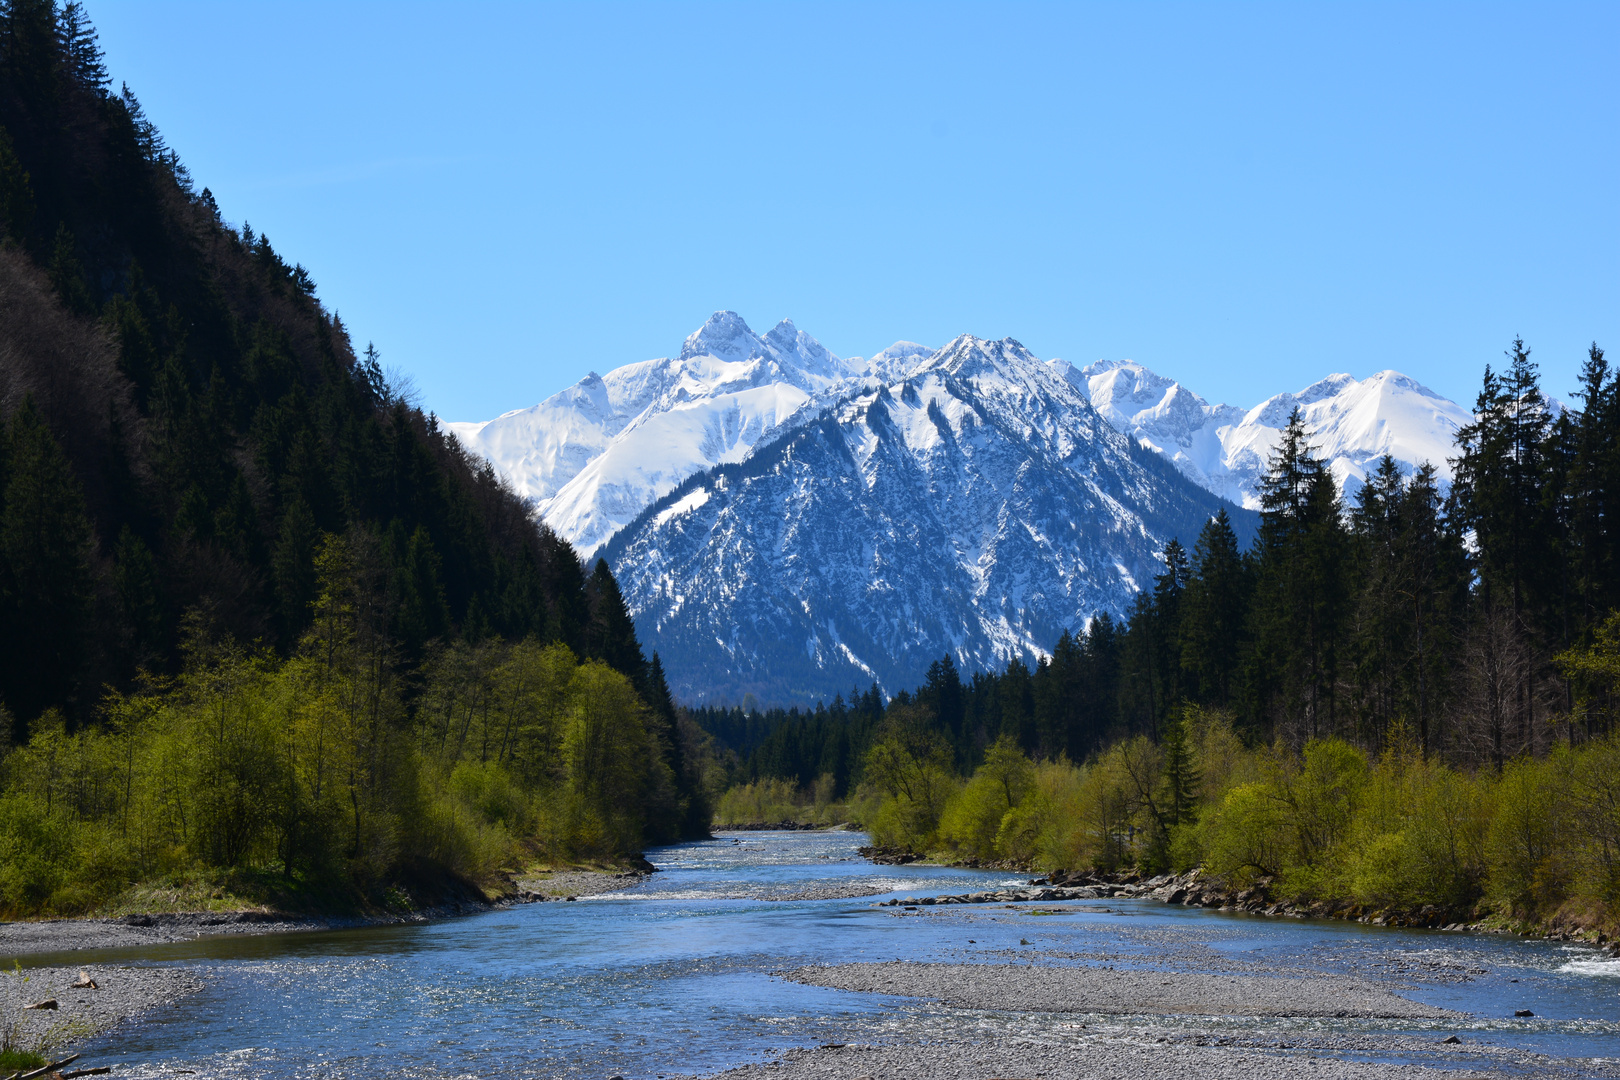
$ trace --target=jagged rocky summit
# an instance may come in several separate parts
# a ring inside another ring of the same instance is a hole
[[[1265,461],[1292,407],[1301,406],[1319,451],[1350,495],[1385,451],[1408,471],[1430,460],[1448,480],[1451,439],[1469,413],[1396,371],[1359,381],[1339,374],[1247,410],[1216,404],[1130,360],[1100,362],[1084,369],[1036,358],[1016,342],[960,337],[938,350],[902,341],[868,359],[839,359],[787,320],[759,336],[734,312],[718,312],[686,340],[678,355],[595,373],[540,404],[484,423],[446,425],[472,448],[486,456],[584,556],[609,558],[645,641],[661,653],[681,699],[812,703],[874,680],[891,691],[920,682],[929,663],[948,653],[967,671],[1036,656],[1099,612],[1121,615],[1158,570],[1164,545],[1174,536],[1190,548],[1203,521],[1225,504],[1241,535],[1250,531]]]
[[[1002,666],[1014,655],[1033,663],[1066,630],[1079,630],[1098,612],[1122,613],[1158,570],[1164,545],[1174,536],[1189,544],[1223,502],[1106,423],[1060,366],[1038,360],[1018,343],[962,336],[936,352],[918,353],[889,378],[871,376],[745,458],[694,476],[643,512],[603,549],[646,640],[662,653],[674,693],[688,700],[722,697],[809,703],[873,681],[892,691],[922,682],[929,664],[948,654],[966,671]],[[1246,526],[1244,511],[1227,507]]]

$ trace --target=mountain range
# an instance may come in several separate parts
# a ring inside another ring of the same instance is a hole
[[[1210,491],[1249,508],[1259,507],[1258,487],[1269,456],[1294,406],[1301,408],[1317,456],[1327,461],[1345,499],[1351,500],[1379,459],[1387,452],[1409,475],[1421,462],[1433,463],[1442,482],[1450,482],[1455,433],[1474,419],[1469,411],[1397,371],[1385,370],[1359,381],[1347,374],[1333,374],[1295,393],[1280,393],[1246,410],[1223,404],[1212,405],[1182,385],[1131,361],[1100,361],[1074,373],[1091,403],[1112,425],[1174,462],[1183,473]]]
[[[488,457],[546,521],[585,556],[607,558],[644,641],[662,655],[672,690],[685,701],[754,699],[807,704],[874,681],[891,691],[920,682],[929,663],[948,653],[967,672],[1036,657],[1098,613],[1125,614],[1138,589],[1149,586],[1171,537],[1190,548],[1205,520],[1224,507],[1241,537],[1252,532],[1265,460],[1293,406],[1301,406],[1319,452],[1350,494],[1385,451],[1408,471],[1429,460],[1448,478],[1446,454],[1468,412],[1401,374],[1387,370],[1362,381],[1338,374],[1244,410],[1217,404],[1131,361],[1102,361],[1080,370],[1063,360],[1040,360],[1016,341],[959,337],[938,350],[903,341],[868,359],[840,359],[787,320],[758,336],[733,312],[718,312],[684,341],[680,354],[592,374],[536,406],[483,422],[446,424],[469,448]]]

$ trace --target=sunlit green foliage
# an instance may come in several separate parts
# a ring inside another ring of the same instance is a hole
[[[865,777],[886,796],[869,828],[875,844],[917,851],[931,850],[937,842],[939,824],[947,803],[961,785],[954,772],[949,744],[928,724],[929,715],[917,705],[890,708],[877,738],[867,755]]]
[[[889,825],[880,842],[903,843],[946,860],[1005,861],[1034,870],[1135,869],[1151,873],[1200,867],[1238,887],[1265,881],[1279,898],[1357,903],[1372,909],[1415,911],[1429,904],[1453,912],[1479,905],[1511,918],[1550,918],[1565,910],[1612,921],[1620,912],[1620,733],[1554,751],[1543,760],[1521,755],[1498,774],[1488,768],[1464,774],[1419,751],[1417,736],[1398,725],[1377,761],[1340,739],[1311,740],[1297,753],[1282,744],[1246,749],[1225,714],[1190,708],[1172,749],[1139,737],[1121,740],[1079,766],[1061,758],[1032,762],[1008,739],[989,748],[983,765],[964,783],[937,782],[946,795],[935,819],[922,812],[927,803],[890,782],[874,819]],[[889,774],[920,776],[916,754],[902,755],[898,738],[889,738],[882,754],[909,760],[904,771],[885,761]]]
[[[790,822],[800,825],[863,825],[878,801],[872,789],[862,789],[843,799],[835,798],[836,783],[832,774],[824,774],[812,785],[802,788],[785,779],[768,779],[732,786],[718,801],[714,814],[714,828],[721,829],[729,827]]]
[[[674,779],[629,678],[594,659],[581,663],[564,645],[489,640],[442,649],[428,666],[415,708],[408,707],[388,638],[378,631],[368,577],[374,572],[363,535],[328,539],[317,560],[322,586],[303,645],[291,659],[193,637],[182,677],[107,701],[103,723],[70,730],[57,713],[41,716],[30,738],[0,761],[0,910],[15,913],[87,911],[114,900],[134,882],[229,870],[289,889],[312,886],[367,895],[404,866],[423,863],[478,881],[501,867],[535,859],[607,858],[635,850],[680,817]]]

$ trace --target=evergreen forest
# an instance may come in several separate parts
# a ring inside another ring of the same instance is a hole
[[[1612,926],[1620,912],[1620,738],[1614,724],[1620,680],[1620,594],[1615,497],[1620,490],[1620,381],[1595,343],[1586,357],[1575,408],[1545,397],[1527,345],[1514,340],[1499,371],[1487,365],[1472,424],[1458,432],[1449,487],[1428,464],[1408,477],[1386,456],[1347,506],[1296,409],[1268,465],[1258,535],[1244,551],[1223,513],[1207,521],[1190,550],[1172,539],[1159,574],[1122,621],[1101,613],[1032,664],[1016,657],[1001,671],[961,676],[948,656],[931,666],[926,684],[888,699],[875,687],[806,711],[694,710],[693,719],[731,751],[732,786],[719,803],[719,821],[857,818],[879,843],[945,858],[1053,869],[1209,870],[1236,879],[1265,879],[1296,898],[1455,910],[1482,903],[1515,917],[1546,919],[1565,911]]]
[[[323,903],[367,903],[403,879],[429,881],[441,871],[478,881],[525,861],[622,858],[649,842],[707,831],[693,730],[682,728],[656,656],[647,661],[607,565],[587,568],[482,461],[467,454],[321,300],[313,277],[246,222],[234,227],[157,131],[128,86],[115,86],[82,4],[3,0],[0,24],[0,912],[84,911],[112,901],[134,882],[172,881],[175,888],[320,893]]]

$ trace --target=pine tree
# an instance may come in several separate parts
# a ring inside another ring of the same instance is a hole
[[[1555,529],[1541,491],[1547,471],[1545,452],[1550,418],[1537,384],[1537,370],[1522,339],[1516,339],[1508,353],[1509,371],[1500,377],[1488,365],[1476,406],[1476,422],[1458,431],[1453,496],[1462,528],[1473,534],[1483,624],[1491,624],[1499,607],[1507,609],[1507,648],[1519,653],[1532,651],[1537,629],[1533,611],[1551,591],[1548,554]],[[1487,668],[1513,671],[1512,685],[1491,693],[1487,721],[1493,731],[1493,758],[1500,767],[1508,752],[1502,741],[1507,717],[1512,717],[1516,744],[1523,747],[1533,731],[1532,711],[1537,663],[1487,657]]]
[[[35,213],[35,203],[29,174],[18,159],[10,134],[4,126],[0,124],[0,236],[19,241],[28,236],[33,224]]]
[[[58,32],[61,52],[66,61],[66,73],[83,88],[97,94],[104,92],[110,81],[98,40],[98,35],[82,5],[75,0],[70,0],[62,8],[58,18]]]
[[[121,530],[115,554],[113,581],[128,638],[125,648],[128,663],[132,666],[151,668],[161,667],[166,659],[167,647],[163,606],[157,569],[151,550],[127,525]]]
[[[1568,484],[1571,507],[1571,571],[1579,608],[1579,632],[1584,638],[1603,621],[1606,612],[1620,606],[1620,564],[1616,550],[1620,516],[1620,383],[1608,365],[1603,350],[1593,343],[1581,372],[1579,396],[1583,405],[1578,417]]]
[[[1360,693],[1363,716],[1375,738],[1388,728],[1398,714],[1397,687],[1399,660],[1406,650],[1402,639],[1408,628],[1407,613],[1402,597],[1401,565],[1397,549],[1404,480],[1392,456],[1386,454],[1363,484],[1351,516],[1359,546],[1358,557],[1363,569],[1353,637],[1355,681]]]
[[[629,677],[639,690],[646,686],[646,666],[634,625],[619,589],[604,559],[598,559],[587,587],[590,607],[590,620],[588,625],[586,655],[601,660]]]
[[[1154,659],[1154,678],[1158,688],[1155,695],[1161,711],[1168,711],[1178,706],[1184,696],[1182,673],[1181,636],[1183,617],[1183,599],[1191,574],[1190,563],[1185,550],[1177,539],[1173,538],[1166,544],[1164,552],[1165,570],[1154,579],[1151,634]]]
[[[1194,822],[1201,779],[1187,735],[1184,721],[1179,715],[1167,723],[1161,744],[1164,793],[1159,803],[1164,819],[1162,824],[1169,828]]]
[[[55,237],[53,251],[48,271],[52,285],[66,307],[77,314],[86,315],[94,312],[95,305],[91,297],[89,287],[85,280],[83,268],[76,253],[76,241],[64,223],[59,225]]]
[[[1251,611],[1255,648],[1250,660],[1250,707],[1256,720],[1269,725],[1286,724],[1293,739],[1332,734],[1337,725],[1335,688],[1338,680],[1339,647],[1345,618],[1349,551],[1334,479],[1310,448],[1301,410],[1295,406],[1261,482],[1262,523],[1257,545],[1255,601]]]
[[[450,628],[450,617],[442,583],[441,560],[426,529],[418,525],[402,544],[399,538],[404,530],[396,521],[395,540],[397,613],[395,618],[398,640],[408,659],[414,662],[422,658],[429,642],[445,638]]]
[[[65,455],[27,398],[12,419],[8,472],[0,534],[0,558],[4,564],[6,602],[3,670],[0,694],[24,724],[52,705],[73,700],[86,657],[92,589],[92,534],[82,491]]]
[[[1465,605],[1470,580],[1462,536],[1445,516],[1434,465],[1423,463],[1407,483],[1401,497],[1395,541],[1395,585],[1407,622],[1402,638],[1407,652],[1401,663],[1401,691],[1405,714],[1416,720],[1421,753],[1427,754],[1434,745],[1437,721],[1442,714],[1441,704],[1456,664],[1456,622]]]
[[[941,727],[953,741],[960,744],[965,716],[962,685],[958,671],[950,655],[946,654],[940,659],[932,662],[926,672],[926,684],[919,692],[919,698],[933,708]]]
[[[1193,698],[1222,708],[1231,704],[1236,688],[1234,679],[1242,658],[1250,592],[1248,569],[1229,518],[1224,508],[1208,521],[1200,532],[1191,560],[1191,574],[1183,601],[1181,632],[1182,664],[1187,673]]]

